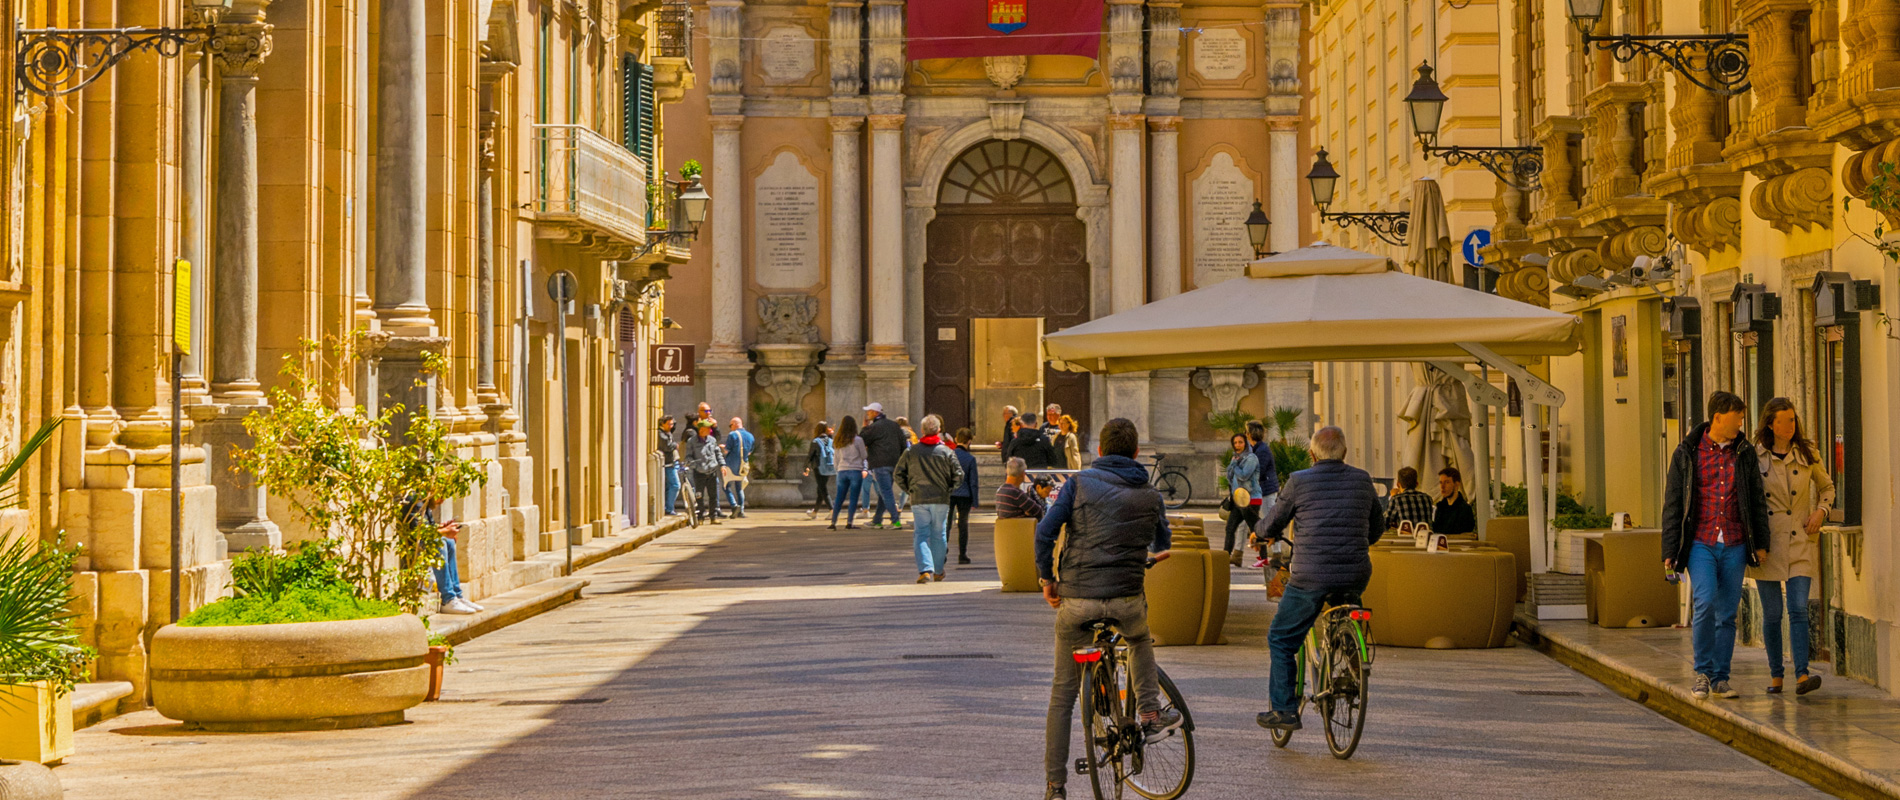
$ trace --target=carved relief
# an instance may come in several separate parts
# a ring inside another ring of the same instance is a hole
[[[1170,97],[1178,94],[1178,71],[1177,64],[1182,37],[1179,8],[1175,6],[1155,4],[1151,3],[1149,9],[1149,93],[1155,96]]]
[[[1556,254],[1551,257],[1549,267],[1550,279],[1569,284],[1583,275],[1598,275],[1606,268],[1602,258],[1595,249],[1579,249]]]
[[[835,96],[855,96],[863,90],[860,76],[862,51],[860,47],[846,44],[828,46],[830,69],[831,92]],[[860,4],[854,0],[833,3],[830,14],[829,35],[832,42],[855,43],[861,39],[861,27]]]
[[[1842,182],[1844,190],[1854,197],[1866,199],[1870,182],[1879,175],[1882,163],[1900,163],[1900,137],[1885,142],[1850,157],[1843,166]],[[1900,227],[1900,209],[1890,209],[1884,212],[1890,226]]]
[[[993,56],[984,58],[985,73],[990,81],[997,89],[1007,91],[1013,89],[1022,79],[1027,67],[1027,56]]]
[[[1501,296],[1542,307],[1549,307],[1550,279],[1544,267],[1524,263],[1520,261],[1512,261],[1499,278],[1497,284],[1498,292]]]
[[[1757,185],[1751,197],[1753,209],[1774,227],[1785,233],[1791,233],[1796,228],[1826,227],[1831,224],[1832,210],[1831,176],[1825,169],[1810,167],[1770,178]]]
[[[805,344],[820,342],[820,333],[816,324],[820,303],[817,297],[799,294],[761,296],[757,301],[759,324],[757,338],[760,343],[783,344]]]
[[[1193,386],[1211,400],[1210,416],[1235,411],[1251,390],[1260,384],[1259,374],[1251,368],[1207,368],[1195,372],[1191,380]]]
[[[1671,224],[1674,235],[1692,249],[1705,255],[1715,250],[1739,247],[1742,211],[1740,201],[1732,197],[1720,197],[1704,204],[1677,208]]]
[[[217,25],[207,47],[216,59],[222,77],[254,78],[273,48],[272,25],[254,21],[234,21]]]
[[[743,5],[739,0],[716,0],[710,4],[708,28],[712,65],[710,91],[715,94],[737,94],[743,90],[740,57],[740,40]]]
[[[1020,138],[1026,104],[1026,100],[1019,98],[999,98],[989,101],[989,107],[993,137],[999,140],[1008,141]]]

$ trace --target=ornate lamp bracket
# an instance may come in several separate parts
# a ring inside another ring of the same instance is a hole
[[[1410,212],[1343,212],[1335,213],[1322,210],[1320,214],[1321,220],[1334,222],[1344,229],[1358,226],[1366,229],[1383,241],[1396,246],[1406,246],[1409,230]]]
[[[208,27],[160,28],[146,27],[95,29],[46,28],[42,29],[16,28],[16,92],[52,97],[70,94],[86,88],[127,57],[139,51],[151,51],[163,57],[176,57],[190,47],[202,45],[214,35],[214,28]]]
[[[1750,60],[1747,35],[1738,33],[1683,36],[1643,35],[1596,36],[1585,33],[1581,40],[1586,55],[1593,44],[1600,50],[1608,51],[1616,62],[1628,63],[1641,53],[1661,59],[1684,78],[1708,91],[1722,95],[1737,95],[1749,90]]]
[[[1544,168],[1542,147],[1536,146],[1487,147],[1437,146],[1431,143],[1431,137],[1420,137],[1424,155],[1441,157],[1449,167],[1471,162],[1481,165],[1503,181],[1521,191],[1537,191],[1541,185],[1541,175]]]

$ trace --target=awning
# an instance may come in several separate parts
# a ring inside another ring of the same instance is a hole
[[[1464,344],[1479,344],[1506,358],[1568,355],[1580,349],[1580,322],[1575,316],[1393,270],[1387,258],[1321,243],[1256,261],[1248,267],[1247,275],[1044,335],[1047,357],[1071,369],[1107,373],[1238,364],[1316,361],[1471,361]]]

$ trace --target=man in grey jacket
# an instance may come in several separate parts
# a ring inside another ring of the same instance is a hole
[[[720,470],[724,463],[725,452],[716,435],[716,426],[711,420],[700,420],[695,423],[696,436],[687,443],[685,461],[688,468],[692,471],[693,487],[699,503],[698,513],[701,518],[719,525],[719,494],[721,474]]]
[[[933,413],[920,422],[920,440],[900,455],[894,468],[894,485],[910,496],[913,518],[914,548],[919,575],[916,583],[944,580],[951,492],[963,481],[963,471],[954,452],[942,442],[942,419]]]
[[[1328,601],[1357,605],[1372,573],[1368,550],[1386,530],[1377,492],[1368,473],[1344,462],[1347,448],[1342,429],[1330,425],[1316,432],[1307,446],[1315,462],[1311,468],[1294,473],[1281,490],[1277,505],[1256,530],[1258,540],[1264,544],[1282,536],[1290,523],[1297,531],[1290,577],[1269,631],[1271,711],[1257,714],[1257,724],[1272,730],[1299,730],[1301,725],[1294,688],[1297,650]]]

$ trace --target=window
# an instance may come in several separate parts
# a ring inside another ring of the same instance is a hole
[[[1860,311],[1873,307],[1879,294],[1871,281],[1857,281],[1845,272],[1823,272],[1817,275],[1812,291],[1814,316],[1818,413],[1811,434],[1836,486],[1836,503],[1830,519],[1837,524],[1856,525],[1861,523],[1861,473],[1862,445],[1860,387]]]

